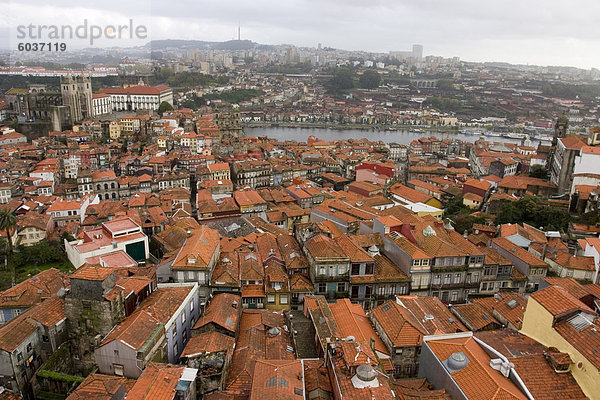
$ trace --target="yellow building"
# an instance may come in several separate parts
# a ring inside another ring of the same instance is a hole
[[[26,214],[27,215],[18,217],[17,222],[17,229],[14,230],[12,239],[15,244],[26,246],[31,246],[46,239],[47,235],[47,231],[52,224],[50,222],[50,216],[45,214],[30,215]]]
[[[483,201],[482,197],[476,194],[468,192],[463,195],[463,204],[468,207],[472,209],[480,209],[482,205]]]
[[[110,138],[115,140],[120,138],[121,134],[121,125],[119,121],[111,121],[109,124],[109,134]]]
[[[288,292],[284,293],[279,293],[273,292],[275,293],[266,293],[266,309],[281,311],[279,310],[290,310],[290,295]]]
[[[600,353],[596,350],[600,348],[600,333],[597,327],[600,320],[595,312],[560,286],[551,286],[547,288],[534,293],[529,298],[523,320],[521,332],[548,347],[554,347],[570,356],[571,362],[568,368],[585,394],[590,398],[598,398],[597,394],[600,393]]]

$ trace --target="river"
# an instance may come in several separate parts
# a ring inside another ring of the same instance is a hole
[[[416,132],[411,132],[407,130],[390,131],[382,130],[340,129],[314,128],[265,127],[244,127],[245,136],[266,136],[282,141],[289,140],[306,141],[308,137],[312,135],[322,140],[329,141],[344,139],[359,139],[366,138],[372,141],[382,141],[386,143],[395,142],[401,144],[408,145],[413,140],[422,137],[429,137],[433,136],[442,139],[457,139],[468,142],[474,142],[481,136],[477,135],[472,135],[456,132],[438,132],[434,131]],[[522,143],[520,139],[516,139],[500,137],[486,137],[486,141],[495,142]],[[534,146],[539,142],[533,140]]]

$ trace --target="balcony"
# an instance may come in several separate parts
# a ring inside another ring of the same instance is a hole
[[[467,266],[463,264],[462,265],[450,266],[440,266],[434,265],[430,266],[431,273],[455,272],[461,271],[465,271],[467,270]]]

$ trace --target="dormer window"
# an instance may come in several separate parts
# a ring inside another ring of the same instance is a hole
[[[187,262],[189,264],[195,264],[196,262],[196,258],[190,257],[188,257]]]

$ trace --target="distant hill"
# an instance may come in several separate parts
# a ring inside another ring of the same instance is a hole
[[[147,44],[153,51],[165,50],[170,48],[185,49],[198,49],[229,50],[248,50],[257,47],[264,47],[264,45],[260,45],[249,40],[233,40],[222,42],[213,42],[194,40],[173,40],[170,39],[166,40],[153,40]]]

